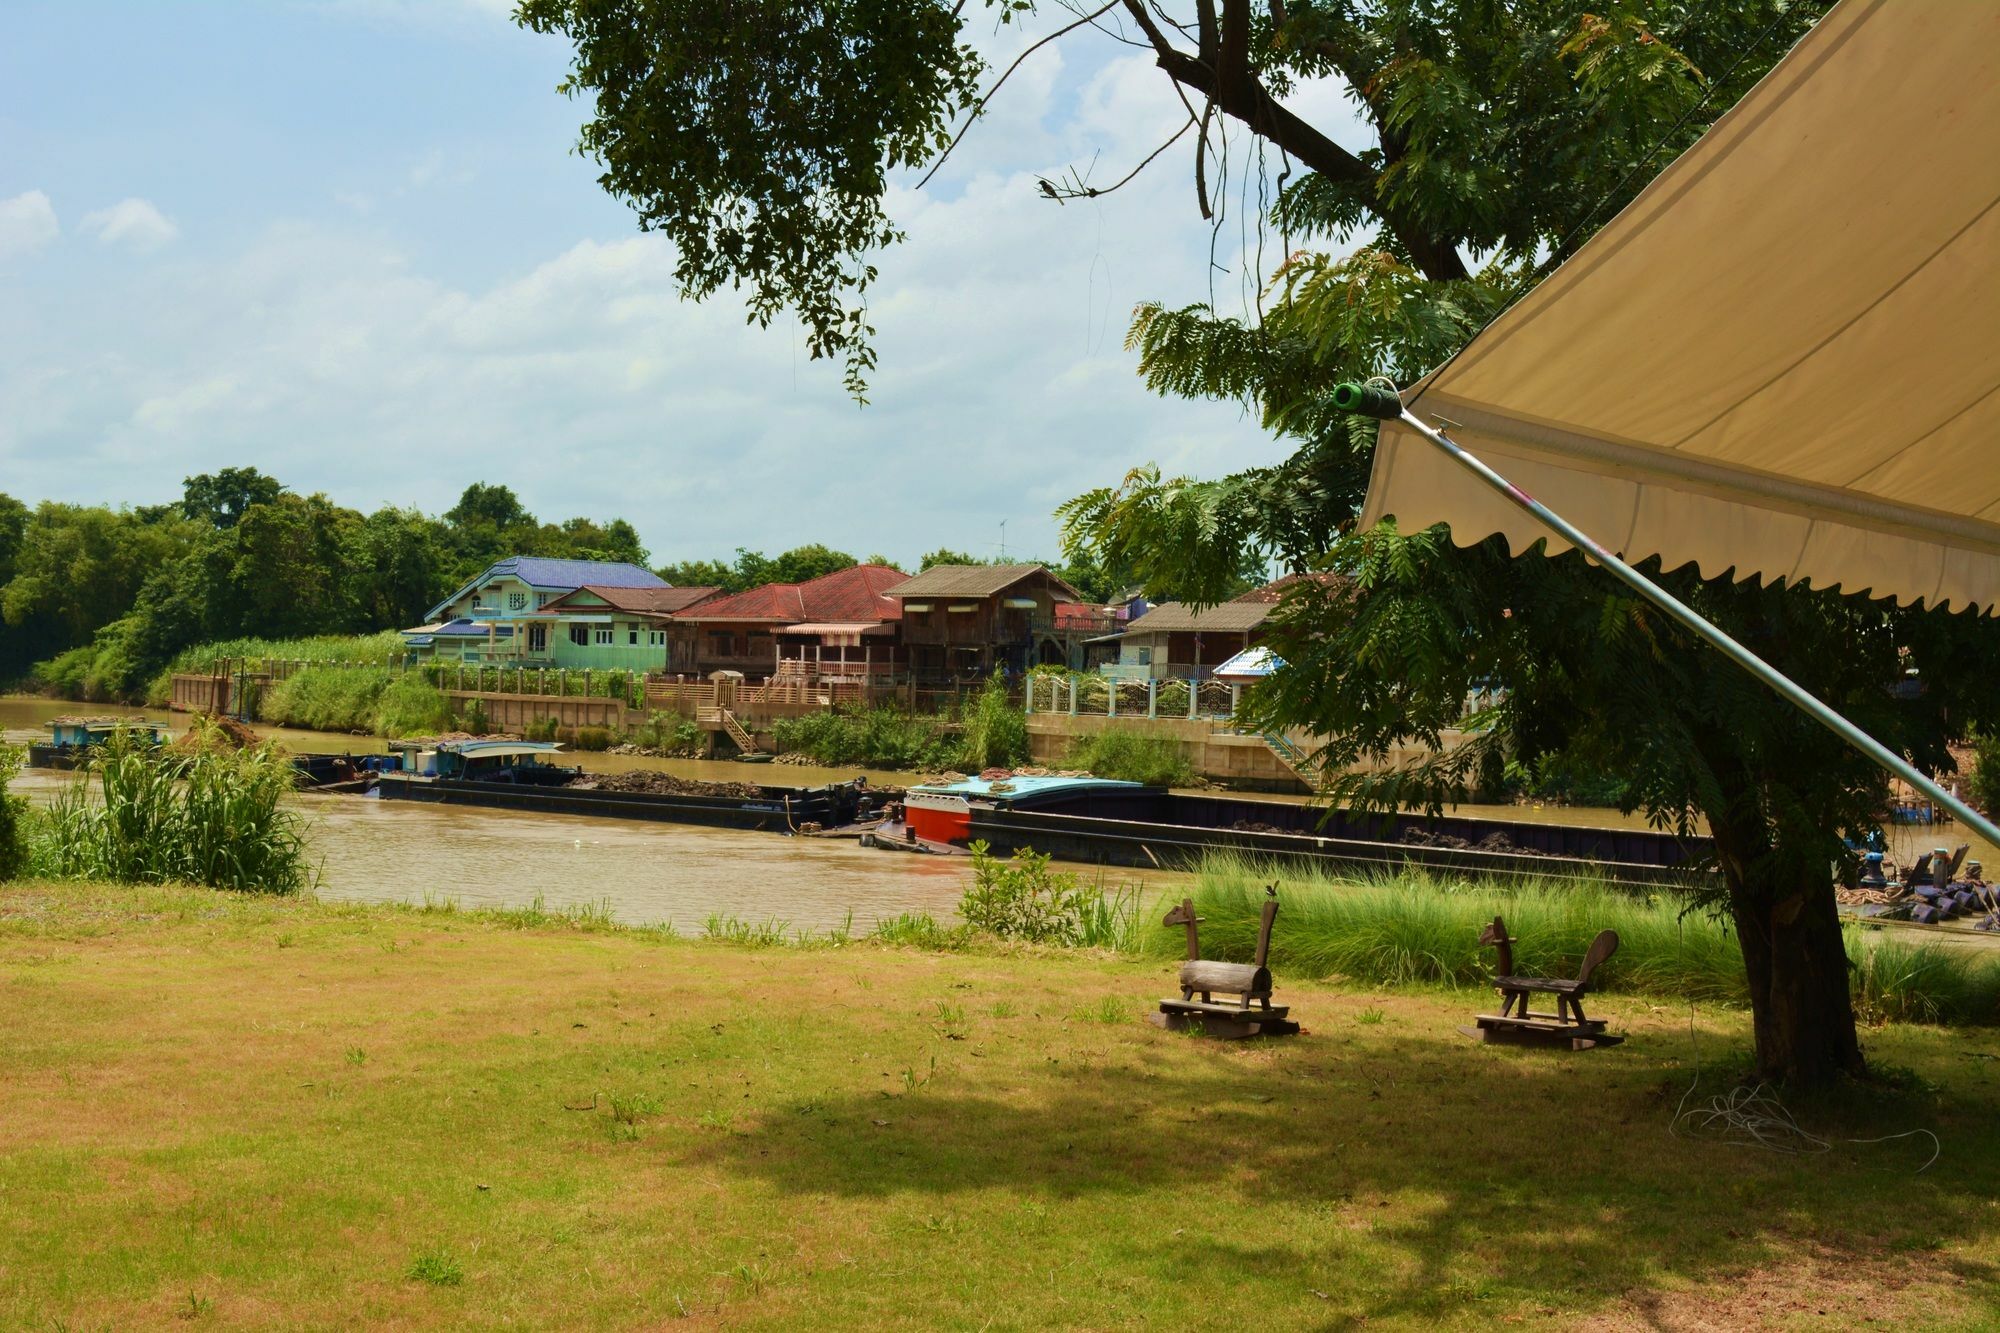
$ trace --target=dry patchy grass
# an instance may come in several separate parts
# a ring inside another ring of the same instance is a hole
[[[1925,1151],[1899,1143],[1798,1160],[1669,1137],[1666,1125],[1688,1078],[1687,1012],[1619,996],[1603,1005],[1632,1035],[1626,1046],[1576,1057],[1475,1046],[1456,1034],[1463,998],[1285,984],[1308,1032],[1287,1042],[1222,1045],[1159,1032],[1138,1019],[1171,967],[1088,956],[933,954],[868,946],[756,950],[554,923],[524,929],[465,915],[71,885],[0,888],[0,1324],[36,1327],[654,1325],[937,1327],[1129,1326],[1705,1328],[1974,1327],[1994,1308],[1996,1037],[1906,1026],[1873,1034],[1875,1058],[1911,1071],[1912,1092],[1860,1095],[1808,1111],[1818,1127],[1861,1136],[1923,1123],[1944,1139],[1939,1165],[1913,1178]],[[1702,1015],[1704,1058],[1718,1062],[1744,1041],[1740,1015]]]

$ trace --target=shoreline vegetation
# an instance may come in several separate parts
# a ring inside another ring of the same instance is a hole
[[[822,935],[809,947],[754,947],[797,938],[717,919],[698,940],[614,923],[605,912],[346,904],[155,885],[22,881],[0,885],[0,985],[9,993],[14,1035],[0,1055],[0,1120],[9,1126],[0,1321],[27,1326],[314,1323],[497,1327],[539,1307],[586,1327],[683,1318],[757,1326],[861,1325],[975,1328],[1001,1309],[1025,1326],[1249,1320],[1282,1328],[1365,1322],[1378,1327],[1746,1326],[1822,1310],[1815,1328],[1879,1321],[1971,1328],[1989,1307],[2000,1166],[1984,1148],[2000,1096],[1984,1062],[2000,1057],[2000,1033],[1893,1023],[1868,1038],[1889,1079],[1791,1106],[1813,1131],[1841,1141],[1922,1128],[1939,1136],[1940,1161],[1922,1175],[1928,1139],[1790,1157],[1673,1129],[1678,1103],[1727,1093],[1749,1044],[1746,1012],[1606,991],[1598,1006],[1630,1040],[1584,1057],[1475,1045],[1454,1031],[1470,1012],[1467,990],[1315,981],[1279,965],[1279,995],[1306,1024],[1300,1037],[1228,1045],[1161,1031],[1141,1021],[1173,976],[1158,947],[1135,956],[998,941],[942,953]],[[1254,1254],[1210,1227],[1256,1218]],[[1289,887],[1279,941],[1306,908]],[[1554,1143],[1591,1171],[1556,1169]],[[1746,1215],[1745,1189],[1770,1206]]]

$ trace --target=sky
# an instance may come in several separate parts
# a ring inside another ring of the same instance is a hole
[[[442,512],[470,481],[505,483],[542,519],[628,517],[658,563],[817,542],[906,561],[936,547],[1055,556],[1055,505],[1151,461],[1171,473],[1211,475],[1279,459],[1287,450],[1237,404],[1162,400],[1146,390],[1122,341],[1132,307],[1146,299],[1246,308],[1237,213],[1216,245],[1194,202],[1191,133],[1117,194],[1059,205],[1040,197],[1035,180],[1075,169],[1101,185],[1124,175],[1185,119],[1173,91],[1143,53],[1083,30],[1030,56],[934,181],[897,180],[888,207],[910,239],[882,254],[872,309],[881,360],[865,408],[845,395],[836,365],[811,361],[789,316],[759,330],[727,292],[701,305],[678,299],[671,247],[601,189],[573,145],[589,106],[558,95],[569,46],[516,28],[504,0],[261,0],[257,4],[11,0],[0,14],[0,490],[22,499],[139,505],[177,497],[184,476],[244,464],[365,511],[387,503]],[[1047,3],[1025,30],[980,28],[972,37],[997,67],[1070,15]],[[1336,87],[1302,89],[1291,104],[1353,147],[1364,140]]]

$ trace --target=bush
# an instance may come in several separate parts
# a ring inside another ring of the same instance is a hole
[[[1075,739],[1064,760],[1065,766],[1090,772],[1096,776],[1163,786],[1187,786],[1195,782],[1195,771],[1182,752],[1180,742],[1174,738],[1115,728]]]
[[[607,728],[594,726],[577,728],[574,744],[577,749],[583,751],[603,751],[608,749],[612,743],[612,734]]]
[[[1026,760],[1029,755],[1029,735],[1024,712],[1010,704],[1004,675],[997,670],[982,688],[965,723],[959,763],[965,768],[975,771],[991,767],[1010,767]]]
[[[987,844],[976,840],[971,846],[975,881],[962,898],[959,911],[968,927],[1006,939],[1067,946],[1120,947],[1129,942],[1136,919],[1136,894],[1107,895],[1099,888],[1082,886],[1074,872],[1050,870],[1050,857],[1024,848],[1005,861],[991,855]]]
[[[9,783],[21,768],[24,757],[22,750],[0,745],[0,882],[19,876],[25,869],[28,857],[27,831],[28,805],[26,798],[10,794]]]
[[[36,837],[33,854],[35,868],[54,877],[98,879],[129,883],[184,882],[231,890],[290,894],[310,885],[302,817],[283,803],[296,782],[296,769],[269,744],[239,751],[220,743],[200,743],[190,752],[147,744],[122,733],[57,797]]]
[[[530,721],[523,729],[524,739],[532,741],[551,742],[556,741],[558,729],[557,720],[553,717],[542,717]]]
[[[1989,812],[2000,810],[2000,733],[1989,735],[1983,733],[1972,738],[1974,767],[1967,776],[1967,791],[1972,803],[1980,809]]]

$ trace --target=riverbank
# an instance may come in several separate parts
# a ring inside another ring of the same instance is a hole
[[[648,1326],[685,1316],[726,1326],[1015,1327],[1238,1322],[1273,1327],[1849,1327],[1870,1319],[1933,1328],[1976,1326],[1991,1308],[2000,1170],[1986,1144],[2000,1101],[1997,1036],[1900,1026],[1870,1034],[1871,1057],[1919,1090],[1796,1109],[1821,1132],[1862,1137],[1926,1126],[1941,1136],[1939,1163],[1917,1176],[1929,1143],[1906,1140],[1798,1159],[1670,1136],[1667,1128],[1690,1073],[1689,1014],[1621,997],[1602,1006],[1631,1040],[1585,1057],[1476,1046],[1456,1034],[1464,999],[1421,990],[1379,992],[1279,981],[1307,1032],[1286,1042],[1223,1046],[1158,1031],[1140,1017],[1170,982],[1170,963],[1000,952],[935,955],[867,945],[759,950],[571,922],[82,885],[0,886],[0,976],[12,1021],[0,1062],[1,1322],[34,1326],[327,1324]],[[1704,1012],[1693,1021],[1704,1069],[1730,1068],[1748,1042],[1740,1015]]]

